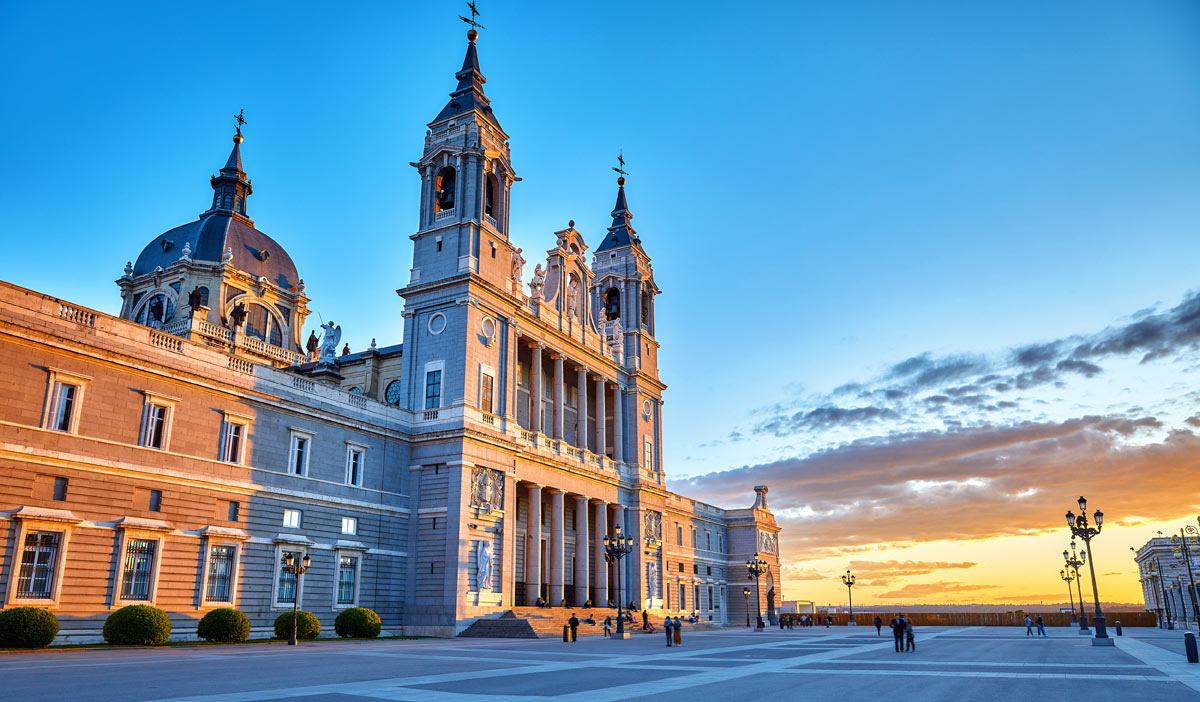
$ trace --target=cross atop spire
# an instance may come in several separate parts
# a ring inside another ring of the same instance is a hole
[[[621,150],[617,159],[619,166],[611,169],[616,172],[622,176],[628,175],[628,172],[624,170],[625,164],[623,157],[623,150]],[[621,180],[623,181],[623,177]]]
[[[485,27],[478,23],[475,18],[479,15],[479,13],[476,8],[476,4],[473,2],[467,2],[471,16],[469,19],[463,16],[459,16],[459,19],[469,24],[472,28],[468,33],[476,33],[474,29],[482,29]],[[474,41],[474,36],[470,38]]]

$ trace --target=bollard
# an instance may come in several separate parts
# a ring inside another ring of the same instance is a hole
[[[563,642],[570,642],[570,634],[569,625],[563,625]]]
[[[1118,619],[1115,623],[1115,629],[1117,636],[1123,636],[1121,623]]]
[[[1195,634],[1189,632],[1184,635],[1185,654],[1189,663],[1200,663],[1200,652],[1198,652],[1196,638]]]

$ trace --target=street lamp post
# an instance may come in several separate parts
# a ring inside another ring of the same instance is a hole
[[[841,580],[848,590],[849,612],[849,617],[848,626],[855,626],[856,622],[854,618],[852,598],[852,588],[856,581],[856,576],[853,575],[849,569],[847,569],[846,574],[841,576]]]
[[[297,619],[301,577],[310,568],[311,558],[307,553],[298,563],[294,553],[289,552],[285,557],[282,569],[285,573],[294,574],[296,580],[293,601],[293,617],[288,645],[297,645]]]
[[[757,552],[751,560],[746,562],[748,570],[749,578],[755,581],[756,611],[756,630],[761,631],[765,629],[761,614],[761,596],[759,582],[760,576],[768,571],[769,565],[766,561],[762,560]]]
[[[1108,637],[1105,620],[1098,595],[1098,588],[1094,570],[1094,551],[1090,546],[1090,541],[1101,532],[1103,521],[1103,512],[1097,509],[1093,515],[1095,526],[1090,526],[1087,517],[1086,511],[1087,501],[1082,495],[1078,500],[1078,505],[1082,513],[1077,518],[1070,510],[1066,514],[1066,520],[1073,534],[1082,538],[1088,551],[1092,553],[1092,558],[1088,559],[1089,571],[1092,583],[1095,612],[1095,622],[1096,636],[1092,645],[1113,645],[1112,640]]]
[[[750,594],[750,591],[748,587],[743,587],[743,594],[745,599],[746,619],[746,625],[748,629],[750,626],[749,609],[748,602]]]
[[[624,623],[622,611],[623,604],[622,600],[620,559],[633,552],[633,539],[626,536],[621,536],[621,526],[617,524],[614,528],[614,536],[605,536],[603,540],[606,563],[616,563],[616,584],[618,607],[617,629],[616,634],[619,639],[624,639]]]
[[[1075,579],[1071,573],[1065,570],[1060,570],[1060,578],[1067,583],[1069,597],[1071,604],[1072,622],[1076,621],[1076,615],[1074,605],[1074,595],[1071,584]]]
[[[1086,621],[1085,605],[1081,587],[1082,579],[1078,568],[1085,564],[1087,559],[1087,551],[1076,553],[1076,542],[1072,538],[1069,551],[1064,548],[1063,555],[1069,573],[1073,570],[1079,598],[1079,612],[1080,634],[1090,633]],[[1071,621],[1076,621],[1074,613]]]
[[[1177,559],[1181,559],[1185,562],[1189,578],[1189,594],[1193,609],[1193,620],[1200,622],[1200,607],[1198,607],[1195,586],[1195,580],[1192,570],[1191,562],[1192,558],[1192,549],[1189,543],[1189,533],[1193,539],[1200,534],[1196,527],[1188,525],[1180,529],[1180,536],[1172,535],[1171,540],[1174,545],[1174,554]]]

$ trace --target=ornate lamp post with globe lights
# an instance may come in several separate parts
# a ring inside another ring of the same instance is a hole
[[[633,552],[633,538],[626,536],[621,536],[621,526],[617,524],[614,528],[614,536],[604,536],[603,543],[606,562],[616,564],[616,575],[617,579],[616,586],[618,604],[617,631],[617,638],[625,639],[624,624],[622,611],[623,603],[621,584],[621,576],[620,559]]]
[[[1177,560],[1181,560],[1185,563],[1189,577],[1189,597],[1192,604],[1193,620],[1200,621],[1200,606],[1198,606],[1194,575],[1192,569],[1192,558],[1196,544],[1196,538],[1200,533],[1195,526],[1188,525],[1180,529],[1180,535],[1172,535],[1170,538],[1173,545],[1173,554]]]
[[[296,580],[295,591],[293,599],[293,612],[292,623],[288,645],[297,645],[297,615],[301,576],[310,568],[311,557],[306,553],[299,563],[295,554],[289,552],[285,557],[281,571],[295,575]]]
[[[855,626],[856,622],[854,618],[852,596],[852,588],[856,581],[856,576],[853,575],[849,569],[847,569],[846,574],[841,576],[841,580],[848,590],[849,612],[849,617],[848,626]]]
[[[743,594],[745,599],[746,617],[746,625],[748,629],[750,627],[750,623],[748,603],[750,592],[749,587],[743,587]]]
[[[1096,636],[1093,640],[1093,645],[1115,645],[1107,633],[1105,619],[1101,608],[1094,568],[1094,551],[1090,546],[1090,541],[1101,532],[1103,521],[1103,512],[1097,509],[1093,516],[1095,526],[1091,526],[1088,521],[1086,512],[1087,500],[1082,496],[1077,500],[1081,513],[1078,517],[1069,510],[1065,515],[1069,527],[1074,535],[1083,539],[1087,550],[1091,552],[1093,557],[1088,560],[1089,571],[1092,583],[1095,611],[1094,619],[1096,632]]]
[[[746,562],[749,578],[755,581],[756,611],[756,630],[761,631],[765,630],[761,614],[761,598],[759,582],[761,575],[767,572],[769,568],[769,564],[761,558],[757,552],[751,560]]]
[[[1076,614],[1074,606],[1074,593],[1072,589],[1071,583],[1075,580],[1075,576],[1071,573],[1065,570],[1060,570],[1060,578],[1067,583],[1069,598],[1071,603],[1072,621],[1076,621]]]
[[[1081,587],[1082,579],[1078,568],[1087,562],[1087,551],[1082,551],[1076,554],[1076,542],[1072,538],[1070,551],[1064,549],[1063,553],[1065,564],[1069,573],[1073,571],[1079,598],[1079,612],[1080,634],[1090,633],[1087,626],[1084,600]],[[1077,621],[1073,611],[1072,621]]]

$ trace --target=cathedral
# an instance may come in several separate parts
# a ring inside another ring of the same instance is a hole
[[[155,236],[117,278],[122,303],[117,317],[7,283],[0,283],[0,350],[5,368],[0,425],[0,607],[32,605],[51,609],[61,621],[60,642],[96,640],[106,615],[125,604],[152,604],[170,613],[177,639],[194,637],[195,620],[214,607],[237,607],[251,618],[254,636],[269,636],[274,618],[295,606],[316,614],[329,634],[338,611],[359,605],[378,611],[389,634],[451,636],[540,601],[553,607],[626,606],[662,613],[694,612],[702,622],[739,625],[760,613],[772,621],[781,602],[778,530],[763,486],[747,486],[743,509],[722,509],[667,490],[662,449],[664,384],[659,375],[652,232],[645,243],[634,228],[624,177],[617,178],[611,225],[588,244],[572,222],[546,239],[545,258],[515,246],[509,227],[512,186],[518,182],[508,138],[488,98],[472,28],[453,92],[426,129],[413,183],[421,192],[409,278],[402,285],[404,339],[351,353],[333,320],[303,338],[310,300],[301,273],[287,251],[252,220],[240,115],[231,153],[211,182],[213,197],[198,219]],[[299,577],[280,566],[287,557],[310,558],[310,570]],[[630,548],[624,558],[607,559],[605,545],[618,535]],[[747,579],[747,561],[767,563],[759,580]]]

